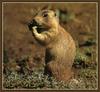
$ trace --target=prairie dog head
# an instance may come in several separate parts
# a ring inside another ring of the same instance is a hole
[[[40,25],[45,28],[57,28],[59,23],[58,17],[57,16],[55,12],[51,10],[43,10],[39,12],[38,13],[34,18],[35,21]]]

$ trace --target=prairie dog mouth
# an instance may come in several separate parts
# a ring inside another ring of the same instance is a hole
[[[32,30],[32,27],[37,26],[35,27],[40,27],[41,25],[33,19],[30,23],[28,23],[29,30]]]
[[[47,28],[44,27],[33,19],[29,24],[28,22],[28,27],[30,31],[34,30],[31,28],[35,27],[37,29],[38,33],[40,33],[44,31],[46,31]]]

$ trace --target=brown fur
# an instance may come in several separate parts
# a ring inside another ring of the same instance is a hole
[[[36,21],[44,27],[48,29],[47,30],[41,33],[38,33],[35,27],[33,27],[33,34],[35,38],[38,42],[46,47],[45,65],[45,73],[53,76],[57,79],[59,80],[66,81],[71,77],[72,73],[71,69],[72,67],[73,61],[74,63],[75,54],[76,50],[75,43],[72,38],[70,34],[66,31],[65,30],[65,29],[60,26],[59,21],[57,17],[56,15],[55,17],[55,12],[54,12],[50,10],[43,10],[37,14],[34,18]],[[45,17],[44,17],[44,13],[49,15]]]

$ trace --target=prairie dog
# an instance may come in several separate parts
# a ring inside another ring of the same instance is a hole
[[[45,54],[46,52],[45,61],[45,74],[48,74],[55,77],[56,79],[64,81],[69,81],[67,80],[71,77],[72,73],[71,68],[72,68],[72,64],[73,64],[76,52],[75,42],[74,41],[70,34],[62,27],[61,26],[59,23],[59,21],[58,17],[57,17],[55,12],[51,10],[43,10],[39,12],[38,13],[34,18],[32,21],[33,22],[29,24],[29,27],[32,27],[32,33],[35,38],[41,45],[45,46],[46,49]]]

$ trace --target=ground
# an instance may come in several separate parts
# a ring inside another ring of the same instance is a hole
[[[39,4],[29,3],[4,3],[3,6],[3,36],[4,40],[3,42],[4,50],[3,48],[4,53],[3,66],[3,87],[8,89],[13,88],[19,88],[44,89],[97,89],[97,80],[98,82],[97,73],[97,64],[98,66],[97,59],[97,32],[96,25],[97,27],[96,18],[96,4],[94,3],[57,3],[59,4],[51,3],[47,4],[47,3],[43,4],[37,3]],[[77,48],[77,52],[74,64],[73,65],[74,76],[73,77],[67,84],[62,82],[57,81],[55,78],[46,76],[43,75],[44,58],[45,56],[44,51],[45,53],[45,48],[40,45],[37,43],[29,30],[27,25],[33,17],[39,8],[41,8],[47,5],[52,5],[52,7],[56,9],[59,13],[60,23],[72,36],[76,43]]]

